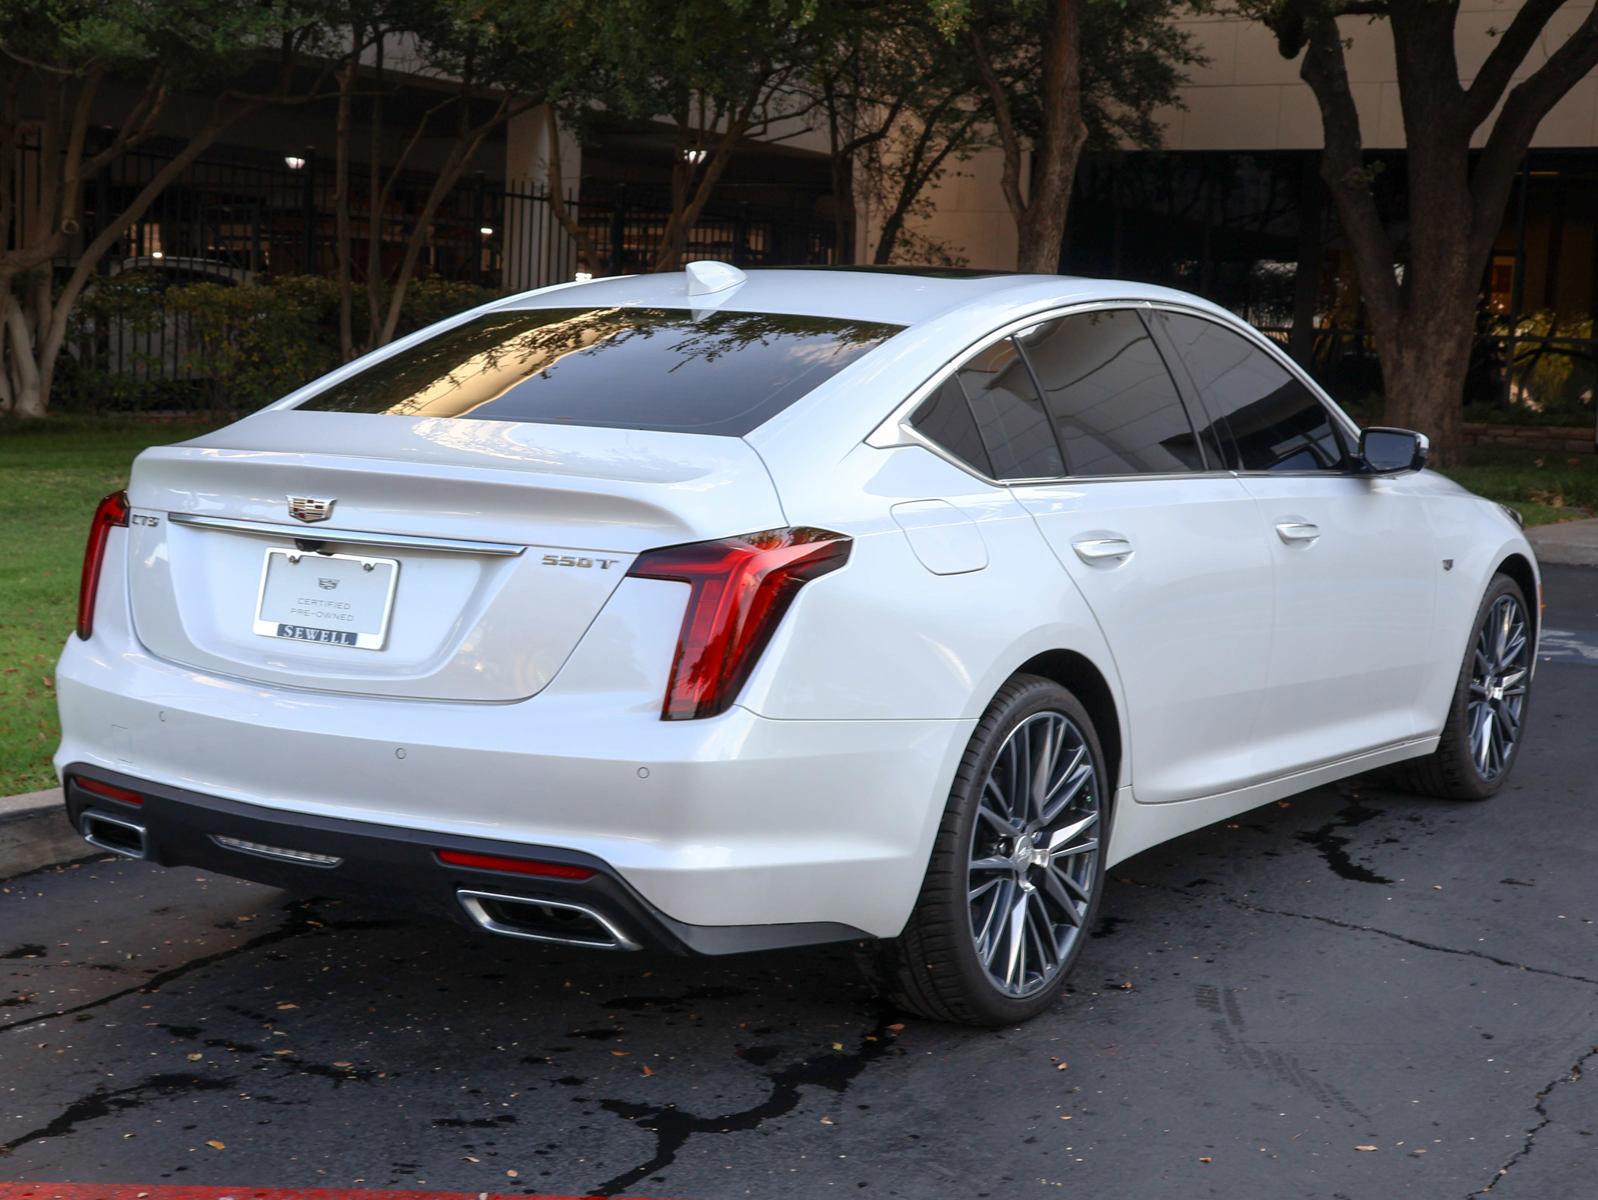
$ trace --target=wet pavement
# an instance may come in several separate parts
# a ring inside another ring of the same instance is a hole
[[[1512,785],[1480,806],[1424,800],[1361,779],[1271,805],[1140,856],[1115,869],[1099,926],[1057,1008],[1026,1027],[982,1033],[906,1018],[877,1002],[844,949],[707,961],[579,953],[478,938],[454,927],[202,874],[123,861],[82,863],[0,882],[0,1180],[717,1197],[1100,1195],[1114,1197],[1445,1197],[1557,1200],[1598,1195],[1598,679],[1598,570],[1550,568],[1548,625],[1562,635],[1540,668],[1528,741]]]

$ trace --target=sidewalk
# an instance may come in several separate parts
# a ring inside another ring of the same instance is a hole
[[[1528,540],[1532,543],[1541,564],[1598,566],[1598,518],[1536,527],[1527,531]]]
[[[50,789],[0,799],[0,879],[94,853],[93,847],[86,847],[67,819],[59,789]]]

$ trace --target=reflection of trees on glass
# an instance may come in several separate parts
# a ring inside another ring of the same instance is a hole
[[[516,310],[477,317],[403,351],[308,399],[302,409],[568,424],[740,435],[755,427],[897,331],[897,326],[802,315],[621,308]]]

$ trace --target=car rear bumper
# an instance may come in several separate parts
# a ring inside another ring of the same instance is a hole
[[[656,949],[682,954],[714,955],[861,939],[869,935],[848,925],[823,922],[730,926],[696,926],[674,920],[651,905],[602,860],[573,850],[501,842],[274,811],[79,764],[69,764],[63,773],[66,805],[71,823],[101,848],[168,867],[191,866],[299,891],[360,897],[411,911],[453,919],[505,936],[606,950]],[[535,877],[512,871],[444,862],[448,852],[528,863],[557,870],[570,877]],[[85,789],[103,783],[138,797],[138,803]]]
[[[715,719],[671,722],[603,693],[562,694],[558,685],[517,705],[425,702],[298,691],[201,674],[151,657],[135,642],[98,628],[91,643],[72,638],[56,671],[63,730],[56,770],[135,780],[165,801],[153,808],[152,840],[180,862],[262,879],[262,867],[208,841],[211,819],[268,822],[272,836],[240,839],[296,847],[283,830],[361,833],[423,855],[397,881],[381,880],[391,900],[397,889],[438,890],[429,848],[453,843],[494,846],[500,854],[577,855],[658,916],[661,927],[838,926],[857,936],[892,937],[902,929],[920,888],[944,799],[973,724],[968,721],[807,721],[766,719],[738,707]],[[264,862],[274,883],[294,883],[317,868]]]

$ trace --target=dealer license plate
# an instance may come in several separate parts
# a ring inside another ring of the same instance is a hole
[[[258,635],[374,650],[383,649],[389,624],[399,565],[397,560],[342,554],[324,554],[274,547],[266,550],[253,629]]]

